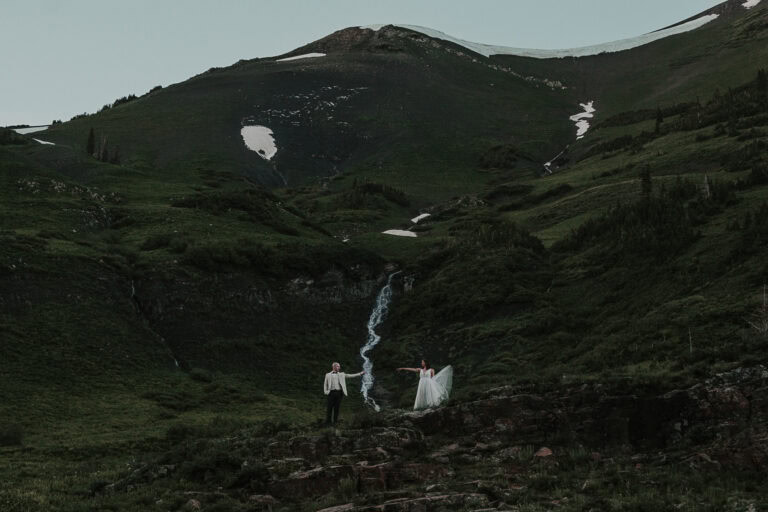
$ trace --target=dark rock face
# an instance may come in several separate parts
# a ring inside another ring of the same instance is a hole
[[[370,269],[359,266],[347,270],[332,269],[318,276],[299,276],[285,281],[267,280],[244,274],[224,274],[198,279],[183,279],[173,280],[147,279],[135,282],[134,302],[149,326],[171,346],[176,358],[191,367],[259,369],[269,357],[282,357],[285,353],[270,345],[270,340],[286,338],[286,333],[295,332],[295,325],[302,325],[309,339],[314,339],[313,330],[319,338],[328,325],[337,326],[351,340],[360,340],[364,335],[364,321],[370,313],[371,301],[381,285],[382,276]],[[233,348],[207,346],[210,340],[218,339],[238,340]],[[303,348],[312,347],[305,342]]]
[[[503,388],[491,391],[488,398],[458,405],[407,414],[411,424],[426,435],[445,434],[455,436],[471,435],[480,440],[500,440],[515,444],[534,443],[581,443],[587,446],[626,445],[645,450],[672,448],[685,442],[704,443],[718,443],[738,435],[744,435],[754,424],[764,425],[768,411],[766,392],[768,384],[768,368],[760,366],[719,375],[689,389],[672,391],[660,396],[614,395],[601,385],[587,386],[544,395],[515,395],[513,388]],[[762,460],[764,456],[751,456],[747,459]]]
[[[345,478],[351,478],[355,473],[352,466],[325,466],[302,472],[298,472],[291,474],[288,478],[275,481],[270,487],[271,494],[279,498],[288,498],[298,496],[309,498],[326,494],[332,491],[338,487],[340,481]]]

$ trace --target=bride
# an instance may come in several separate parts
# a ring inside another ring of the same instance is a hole
[[[438,406],[442,402],[448,399],[452,385],[452,367],[449,365],[436,374],[426,360],[421,360],[421,368],[397,368],[398,371],[409,371],[419,373],[420,377],[414,405],[414,410]]]

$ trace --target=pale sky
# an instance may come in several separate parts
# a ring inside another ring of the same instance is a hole
[[[15,124],[48,124],[53,119],[67,120],[77,113],[92,112],[121,96],[144,93],[152,87],[180,82],[209,68],[227,66],[239,60],[282,54],[348,26],[382,23],[401,23],[430,27],[462,39],[489,44],[529,48],[568,48],[590,45],[636,36],[679,22],[719,3],[715,0],[373,0],[73,0],[1,0],[0,19],[0,126]]]

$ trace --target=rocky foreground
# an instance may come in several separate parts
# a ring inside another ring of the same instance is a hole
[[[629,394],[598,384],[585,384],[537,395],[514,387],[493,388],[476,400],[421,412],[394,412],[353,418],[348,428],[302,431],[266,425],[225,438],[184,440],[158,461],[136,468],[121,480],[94,491],[100,493],[129,493],[148,486],[159,490],[156,505],[168,504],[168,510],[241,510],[353,512],[524,510],[640,510],[647,506],[674,507],[685,510],[759,510],[766,490],[761,476],[768,468],[768,367],[760,366],[721,374],[691,388],[658,395]]]

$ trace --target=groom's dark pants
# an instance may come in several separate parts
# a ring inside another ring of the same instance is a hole
[[[332,425],[338,422],[340,405],[343,397],[343,392],[340,390],[331,390],[327,396],[327,405],[326,424]]]

